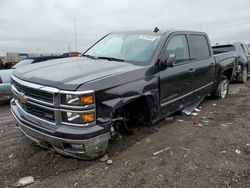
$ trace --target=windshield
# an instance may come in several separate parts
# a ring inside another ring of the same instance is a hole
[[[19,62],[15,65],[12,67],[15,69],[24,65],[28,65],[32,63],[33,61],[33,59],[25,59],[27,60],[23,60]]]
[[[98,59],[106,59],[116,61],[122,61],[139,65],[143,66],[148,64],[152,58],[155,50],[160,40],[161,35],[156,35],[126,34],[110,34],[104,38],[92,47],[86,52],[85,52],[84,56]]]

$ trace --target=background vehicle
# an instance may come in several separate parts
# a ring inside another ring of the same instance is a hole
[[[14,70],[15,69],[23,66],[40,62],[45,61],[50,59],[54,59],[63,58],[60,56],[42,56],[44,57],[39,57],[29,58],[21,61],[14,66],[13,65],[12,69],[6,69],[0,70],[0,100],[10,99],[12,97],[11,86],[11,75]]]
[[[4,59],[3,61],[0,57],[0,70],[5,68],[5,64]]]
[[[216,54],[228,52],[232,51],[236,51],[238,56],[238,59],[236,69],[235,79],[240,82],[245,83],[247,80],[248,75],[250,72],[250,52],[248,47],[245,43],[239,42],[233,42],[235,43],[225,45],[213,46],[214,53]]]
[[[222,53],[214,56],[208,37],[204,32],[171,31],[160,31],[156,29],[152,31],[132,31],[112,33],[104,37],[86,51],[83,55],[85,57],[70,58],[50,61],[16,70],[12,76],[13,83],[12,88],[14,98],[11,102],[11,110],[18,124],[27,137],[44,147],[50,146],[60,153],[80,158],[91,159],[98,157],[106,152],[113,127],[116,131],[119,127],[126,126],[126,122],[134,122],[146,125],[151,125],[177,111],[208,95],[213,94],[220,98],[224,98],[228,95],[229,82],[232,78],[235,60],[238,55],[234,52]]]

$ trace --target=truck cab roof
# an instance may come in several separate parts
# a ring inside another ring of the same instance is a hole
[[[178,32],[190,34],[192,33],[193,34],[203,34],[207,35],[206,34],[205,32],[194,31],[182,30],[166,29],[160,30],[162,29],[158,30],[160,31],[154,32],[154,30],[128,30],[115,32],[111,32],[117,34],[121,33],[125,34],[123,33],[130,34],[146,34],[159,35],[163,35],[170,34]]]

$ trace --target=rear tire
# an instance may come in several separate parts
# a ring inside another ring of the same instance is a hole
[[[229,90],[229,82],[227,77],[223,75],[219,84],[215,92],[216,93],[214,93],[217,98],[221,98],[222,99],[227,97]]]
[[[241,75],[237,78],[237,82],[238,81],[242,83],[246,83],[248,75],[247,67],[245,65],[242,69]]]

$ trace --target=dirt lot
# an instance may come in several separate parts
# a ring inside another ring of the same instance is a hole
[[[105,162],[95,161],[84,161],[61,156],[51,151],[41,149],[26,138],[15,125],[14,121],[10,113],[9,104],[1,104],[0,109],[0,187],[9,187],[21,177],[32,176],[35,178],[35,182],[27,187],[147,187],[250,187],[250,91],[250,80],[246,85],[238,84],[232,84],[230,90],[230,94],[228,98],[223,100],[207,99],[201,104],[201,110],[197,116],[178,116],[173,120],[166,120],[159,123],[153,127],[135,127],[133,135],[118,138],[110,144],[109,152],[109,157],[114,163],[110,165]],[[156,155],[152,154],[163,149],[166,150]],[[208,120],[209,122],[203,121],[204,126],[200,127],[201,120]]]

